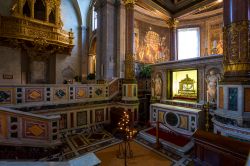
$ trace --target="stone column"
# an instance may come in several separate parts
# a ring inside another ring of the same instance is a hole
[[[250,1],[248,0],[241,1],[235,0],[224,0],[224,47],[223,45],[224,51],[224,81],[222,82],[250,82],[250,54],[249,50],[250,42],[249,43],[250,35],[249,31],[250,5]]]
[[[179,21],[177,19],[173,18],[169,18],[167,21],[168,26],[170,29],[170,61],[178,60],[177,59],[177,28]]]
[[[115,28],[115,9],[113,0],[98,0],[96,3],[95,7],[97,12],[97,19],[98,17],[97,24],[97,57],[96,62],[97,68],[96,75],[98,80],[108,80],[113,79],[111,78],[115,76],[115,45],[115,32],[114,34]]]

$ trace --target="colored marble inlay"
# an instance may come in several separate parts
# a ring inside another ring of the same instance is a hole
[[[219,108],[222,109],[224,108],[224,92],[223,87],[220,87],[219,90]]]
[[[12,90],[10,89],[0,89],[0,104],[11,104],[12,100],[11,102],[12,93]]]
[[[158,121],[162,123],[164,123],[164,116],[165,112],[161,111],[159,111],[158,114]]]
[[[53,94],[54,100],[67,100],[67,88],[65,87],[61,87],[63,88],[54,88],[54,94],[53,92],[54,96]]]
[[[42,88],[26,88],[25,91],[25,101],[28,102],[40,102],[44,100],[44,89]]]
[[[104,109],[99,109],[95,110],[95,122],[103,122],[104,120]]]
[[[87,88],[80,87],[76,87],[75,90],[75,98],[78,99],[82,99],[87,97],[88,96],[87,93]]]
[[[244,98],[245,98],[244,102],[244,106],[245,110],[243,111],[248,112],[250,112],[250,88],[245,88],[244,91]]]
[[[105,92],[104,94],[105,90],[104,87],[95,87],[93,93],[94,93],[94,97],[98,98],[101,97],[105,97]]]
[[[59,123],[59,128],[62,129],[66,129],[67,127],[67,114],[63,114],[59,115],[61,116]]]
[[[238,101],[237,97],[238,99],[238,88],[229,88],[229,92],[228,103],[228,109],[232,111],[237,111]]]
[[[48,139],[48,123],[39,121],[35,121],[26,119],[23,119],[23,129],[24,127],[23,133],[24,131],[23,136],[25,138],[30,138],[35,139],[44,140]]]
[[[87,112],[85,111],[83,112],[77,112],[77,126],[80,126],[88,124],[87,123]]]
[[[186,129],[184,130],[188,130],[188,116],[180,115],[180,123],[179,128]]]
[[[128,85],[128,97],[132,97],[132,85]]]
[[[116,81],[109,86],[109,95],[111,96],[115,93],[119,91],[119,84],[118,80]]]

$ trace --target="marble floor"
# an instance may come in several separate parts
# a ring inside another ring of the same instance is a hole
[[[174,162],[158,154],[153,151],[134,141],[132,142],[131,143],[131,148],[133,152],[134,157],[130,159],[127,160],[127,165],[132,166],[141,166],[145,165],[150,166],[170,166],[174,164]],[[117,143],[116,145],[107,148],[96,152],[96,156],[101,160],[101,166],[124,166],[124,159],[119,159],[116,157],[119,146]]]

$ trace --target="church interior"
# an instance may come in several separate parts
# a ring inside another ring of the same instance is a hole
[[[112,166],[129,165],[140,166],[144,165],[175,166],[250,166],[250,0],[0,0],[0,165],[9,166],[36,166],[53,164],[57,166]]]

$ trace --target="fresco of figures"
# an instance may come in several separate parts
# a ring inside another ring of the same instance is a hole
[[[213,24],[209,26],[209,54],[223,54],[223,30],[222,32],[223,24],[221,23],[216,23],[218,24]]]
[[[170,60],[169,41],[169,31],[170,30],[165,27],[159,27],[151,24],[136,20],[135,23],[135,34],[134,38],[135,48],[134,53],[135,51],[135,59],[137,62],[146,63],[156,63],[160,62],[169,61]]]

